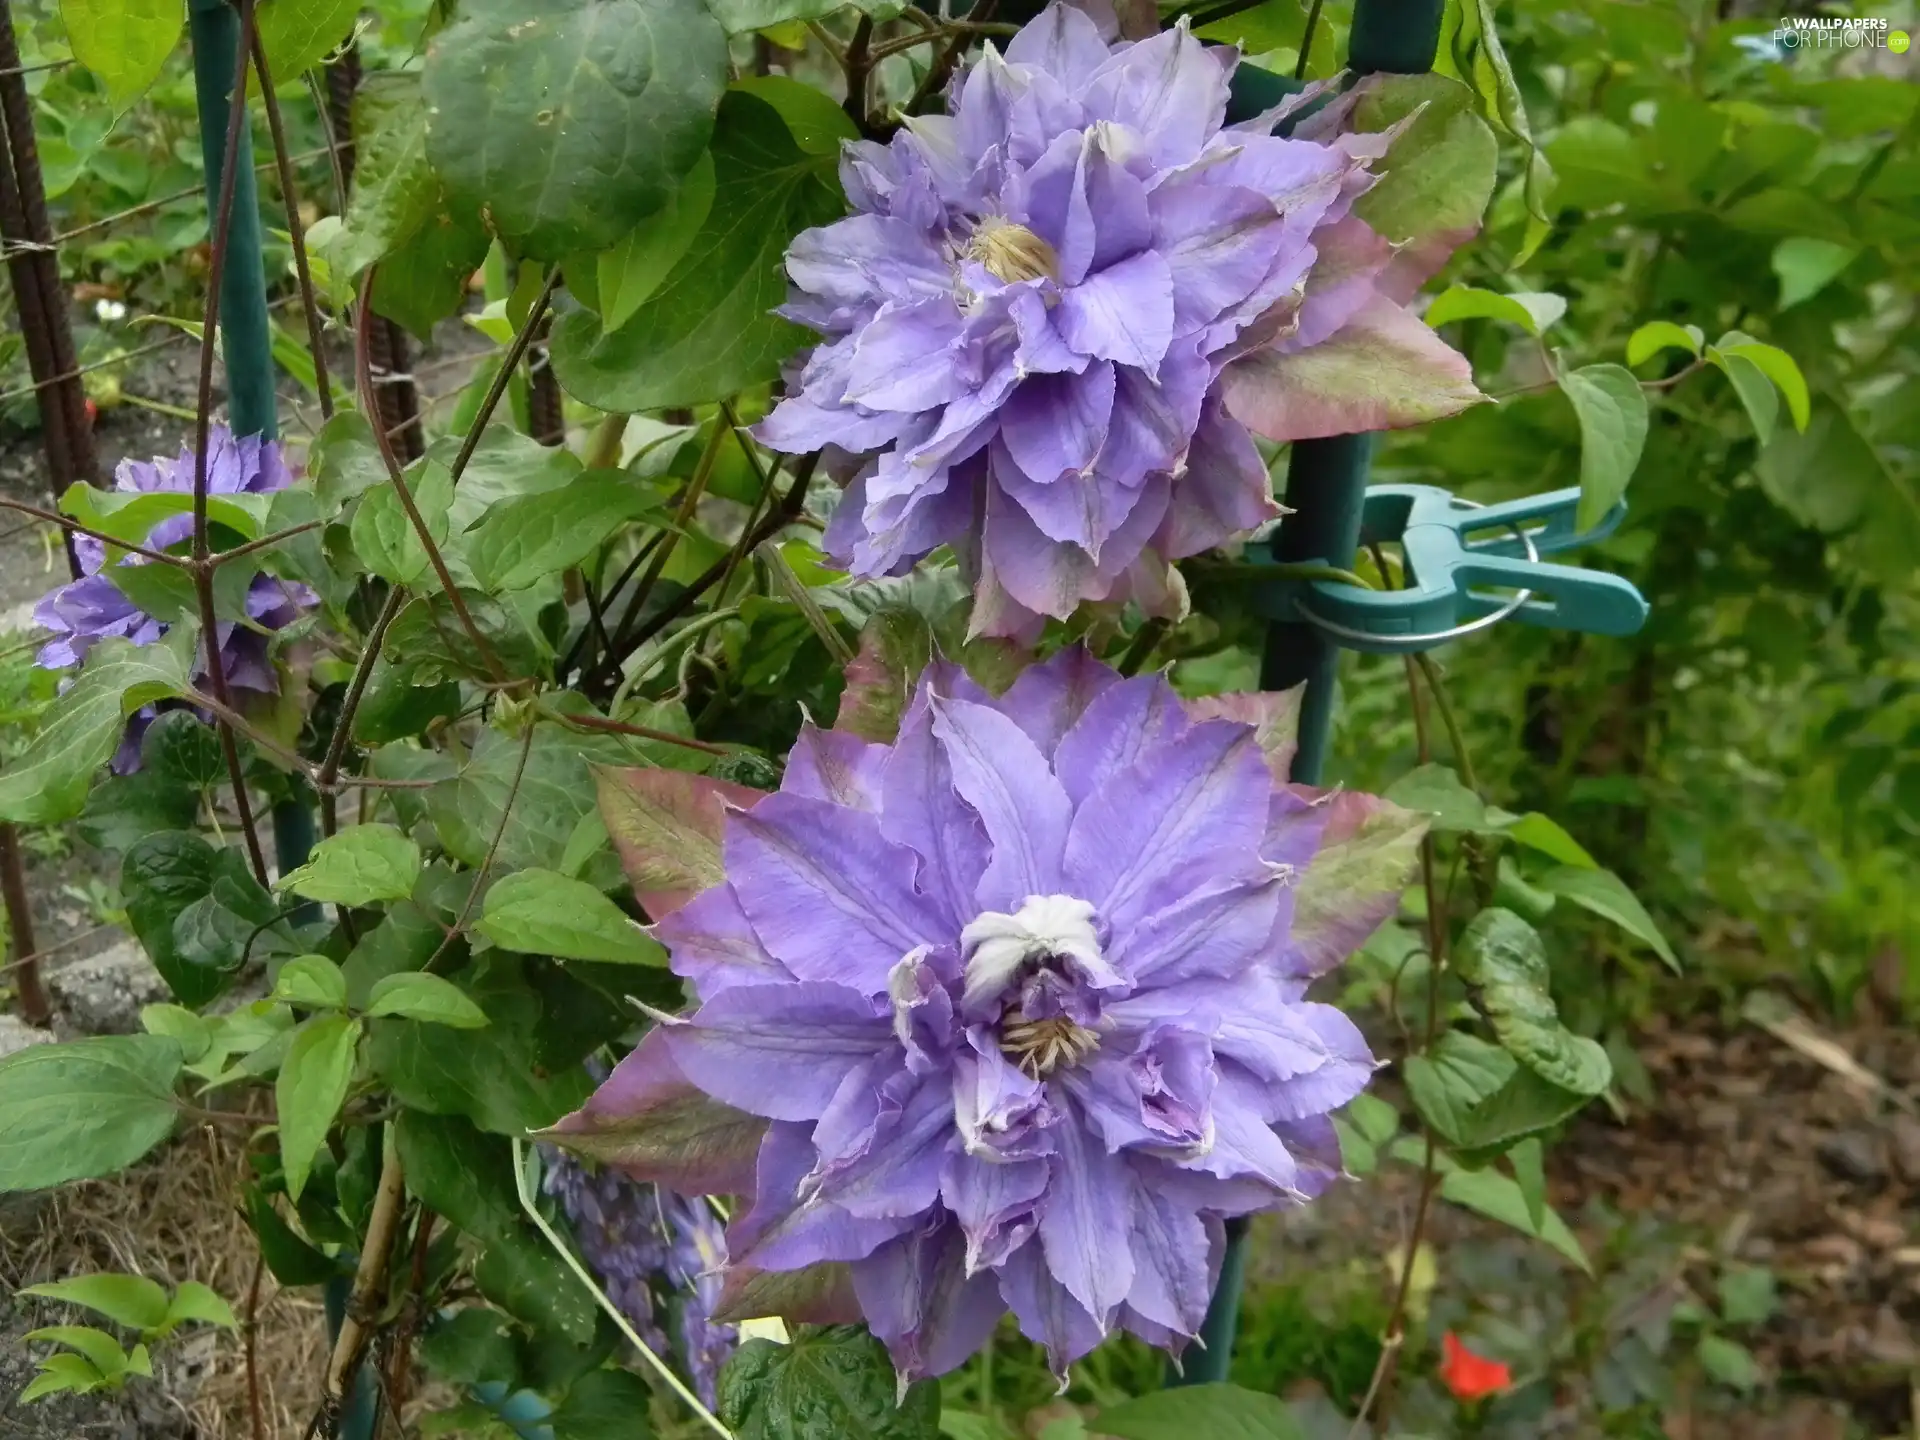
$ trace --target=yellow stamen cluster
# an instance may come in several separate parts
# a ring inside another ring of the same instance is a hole
[[[1005,283],[1012,283],[1041,278],[1058,280],[1058,258],[1052,246],[1026,227],[1001,219],[991,217],[980,222],[967,241],[964,253]]]
[[[1095,1032],[1065,1017],[1029,1021],[1016,1012],[1007,1016],[1001,1026],[1000,1047],[1005,1055],[1034,1080],[1045,1079],[1063,1065],[1075,1065],[1098,1048],[1099,1038]]]

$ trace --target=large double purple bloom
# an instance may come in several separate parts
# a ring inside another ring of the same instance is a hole
[[[941,544],[952,543],[977,580],[975,633],[1031,634],[1042,616],[1067,617],[1082,600],[1133,598],[1155,613],[1178,607],[1181,590],[1168,566],[1276,515],[1268,473],[1242,419],[1279,441],[1406,421],[1390,414],[1356,422],[1351,404],[1325,403],[1314,387],[1355,388],[1340,367],[1288,365],[1338,335],[1371,343],[1385,329],[1418,352],[1417,364],[1465,372],[1463,364],[1381,290],[1393,249],[1348,212],[1389,137],[1330,133],[1324,141],[1273,137],[1271,115],[1245,129],[1222,128],[1236,52],[1203,46],[1184,25],[1137,44],[1117,43],[1089,13],[1057,2],[997,53],[991,46],[958,86],[952,115],[912,119],[890,143],[847,145],[841,173],[854,216],[799,235],[786,258],[794,293],[783,313],[825,335],[758,434],[767,445],[792,452],[833,447],[860,459],[827,534],[827,549],[862,575],[897,573]],[[1229,377],[1234,362],[1258,355],[1257,366]]]
[[[659,891],[661,864],[691,866],[689,839],[630,842],[619,814],[608,812],[677,969],[702,1001],[692,1017],[662,1022],[553,1138],[677,1187],[752,1194],[729,1236],[736,1313],[751,1313],[769,1272],[809,1271],[826,1291],[844,1262],[858,1308],[908,1377],[946,1372],[971,1355],[1008,1308],[1062,1369],[1118,1326],[1175,1350],[1199,1330],[1221,1257],[1223,1219],[1307,1199],[1341,1170],[1329,1112],[1361,1091],[1373,1068],[1363,1037],[1338,1010],[1303,999],[1308,980],[1340,959],[1388,914],[1406,880],[1416,825],[1384,802],[1287,786],[1288,697],[1182,702],[1160,676],[1125,679],[1076,648],[1029,670],[997,700],[942,663],[924,675],[893,745],[807,728],[776,795],[708,797],[721,840],[710,861],[725,877],[691,898]],[[696,784],[669,772],[637,772],[658,794]],[[806,1318],[833,1309],[822,1292]]]

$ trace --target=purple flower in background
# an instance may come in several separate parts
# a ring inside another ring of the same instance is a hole
[[[926,672],[891,746],[808,726],[791,754],[781,792],[751,801],[673,771],[631,771],[608,792],[673,821],[628,827],[609,800],[608,822],[675,965],[702,1001],[690,1018],[662,1021],[552,1139],[678,1189],[752,1195],[728,1234],[727,1314],[866,1319],[907,1377],[944,1373],[964,1361],[1008,1308],[1061,1370],[1119,1326],[1174,1351],[1199,1330],[1221,1258],[1223,1219],[1306,1200],[1342,1169],[1329,1113],[1362,1090],[1374,1063],[1351,1021],[1303,992],[1388,916],[1410,874],[1420,822],[1372,797],[1289,786],[1293,697],[1265,695],[1182,702],[1161,676],[1124,679],[1077,647],[1029,670],[998,700],[943,663]]]
[[[640,1337],[658,1354],[677,1353],[702,1400],[713,1405],[718,1374],[737,1342],[737,1328],[713,1321],[726,1255],[724,1232],[709,1205],[702,1199],[676,1196],[608,1169],[592,1169],[567,1153],[550,1151],[543,1189],[559,1201],[587,1262]],[[661,1316],[668,1297],[679,1297],[674,1344],[670,1346]]]
[[[786,256],[793,295],[782,313],[826,336],[757,433],[772,448],[796,452],[830,447],[858,458],[825,544],[858,575],[898,574],[941,544],[952,544],[977,580],[974,633],[1033,634],[1041,616],[1067,617],[1082,600],[1134,599],[1155,614],[1178,610],[1183,592],[1169,565],[1279,514],[1248,424],[1277,441],[1412,423],[1455,411],[1477,398],[1466,363],[1398,304],[1445,255],[1404,256],[1349,212],[1394,135],[1340,133],[1354,106],[1339,101],[1299,128],[1320,138],[1274,138],[1272,114],[1241,128],[1222,128],[1236,51],[1206,47],[1181,24],[1143,43],[1120,43],[1088,13],[1057,2],[997,52],[992,46],[957,86],[952,115],[911,119],[890,144],[848,144],[841,165],[853,217],[800,234]]]
[[[75,549],[85,575],[45,596],[34,610],[34,621],[53,635],[36,657],[41,667],[62,669],[81,664],[95,642],[114,635],[144,646],[164,635],[168,625],[143,611],[108,577],[105,545],[91,536],[75,535]],[[233,689],[271,695],[278,690],[266,633],[289,625],[317,599],[306,586],[262,574],[252,580],[244,601],[252,626],[224,620],[220,626],[221,655],[228,683]],[[262,494],[280,490],[292,482],[277,445],[258,436],[235,437],[224,424],[214,424],[209,432],[208,489],[211,494]],[[116,468],[114,489],[126,493],[191,492],[196,461],[189,447],[178,456],[145,462],[125,460]],[[144,541],[151,549],[165,549],[191,539],[192,516],[183,513],[160,520]],[[153,714],[149,707],[130,718],[128,741],[113,764],[123,772],[137,763],[139,734]],[[153,563],[129,554],[118,565],[137,566]],[[196,676],[204,674],[204,657],[196,664]]]

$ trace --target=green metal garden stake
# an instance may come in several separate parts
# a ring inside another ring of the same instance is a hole
[[[239,146],[227,251],[221,281],[219,335],[227,378],[229,425],[235,434],[277,439],[277,400],[259,206],[250,130],[242,129]],[[231,88],[240,42],[239,18],[226,0],[191,0],[189,16],[198,109],[209,206],[217,205],[223,177],[224,150],[231,112]],[[315,839],[312,809],[297,798],[276,803],[271,812],[278,869],[283,875],[306,861]],[[342,1440],[371,1440],[375,1417],[376,1386],[370,1368],[363,1366],[350,1393],[338,1432]],[[349,1293],[346,1281],[330,1282],[324,1294],[329,1335],[337,1335]]]
[[[1358,542],[1373,437],[1363,434],[1299,442],[1292,447],[1285,499],[1292,509],[1275,534],[1272,553],[1279,563],[1314,560],[1350,569]],[[1326,757],[1339,649],[1328,636],[1301,620],[1270,624],[1262,661],[1262,689],[1279,690],[1306,682],[1292,780],[1313,785],[1320,781]],[[1444,0],[1356,0],[1349,44],[1348,70],[1354,73],[1425,73],[1432,68],[1438,45]],[[1198,1384],[1227,1380],[1245,1274],[1247,1221],[1228,1221],[1226,1247],[1216,1291],[1196,1345],[1189,1347],[1176,1383]]]

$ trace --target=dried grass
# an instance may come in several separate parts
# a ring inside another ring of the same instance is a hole
[[[105,1269],[142,1274],[170,1286],[193,1278],[225,1297],[244,1321],[258,1249],[237,1204],[244,1151],[235,1138],[204,1127],[185,1134],[162,1152],[118,1177],[71,1186],[50,1196],[35,1223],[12,1233],[0,1232],[0,1283],[8,1289]],[[313,1411],[326,1358],[324,1317],[316,1294],[281,1290],[269,1274],[263,1274],[255,1327],[258,1371],[266,1436],[271,1440],[299,1440]],[[222,1331],[205,1336],[195,1326],[186,1339],[169,1341],[157,1359],[164,1368],[171,1353],[175,1386],[198,1434],[210,1440],[255,1440],[249,1412],[244,1335]]]

